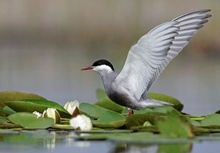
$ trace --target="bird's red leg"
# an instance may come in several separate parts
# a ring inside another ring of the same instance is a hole
[[[132,109],[128,108],[128,116],[135,114],[134,113]]]

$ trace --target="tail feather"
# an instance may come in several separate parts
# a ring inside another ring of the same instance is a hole
[[[168,105],[171,106],[174,104],[166,102],[153,99],[149,98],[145,100],[140,102],[143,108],[141,109],[144,109],[148,107],[156,107]]]

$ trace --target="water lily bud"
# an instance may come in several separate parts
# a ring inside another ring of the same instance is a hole
[[[36,118],[41,118],[42,116],[42,114],[36,111],[35,111],[32,113],[38,117]]]
[[[70,125],[75,129],[84,130],[89,131],[87,130],[92,130],[93,127],[91,122],[90,118],[86,117],[88,116],[83,115],[79,115],[75,117],[70,120]]]
[[[76,100],[72,102],[67,102],[64,106],[64,108],[73,116],[71,117],[76,117],[79,113],[79,102]]]
[[[60,123],[60,115],[58,111],[54,108],[48,108],[48,109],[44,111],[42,116],[45,118],[53,118],[54,119],[54,123]]]

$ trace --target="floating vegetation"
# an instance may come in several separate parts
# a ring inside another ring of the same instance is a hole
[[[127,108],[114,103],[108,98],[103,90],[99,89],[96,92],[98,101],[94,104],[84,102],[79,104],[77,101],[69,102],[63,107],[59,103],[47,100],[40,96],[36,96],[35,94],[18,92],[0,92],[1,97],[0,100],[1,105],[0,128],[1,128],[0,133],[10,132],[20,130],[48,130],[48,131],[55,130],[71,131],[75,133],[74,139],[79,140],[104,140],[117,141],[129,143],[165,143],[167,142],[178,143],[194,141],[207,138],[207,134],[220,133],[220,114],[215,113],[204,116],[190,116],[192,115],[182,113],[183,104],[177,99],[167,95],[154,93],[149,93],[150,97],[172,103],[174,106],[165,106],[154,108],[148,108],[144,110],[134,110],[134,114],[129,116]]]

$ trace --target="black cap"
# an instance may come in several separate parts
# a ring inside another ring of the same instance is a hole
[[[114,72],[114,67],[113,66],[109,61],[104,59],[101,59],[97,61],[92,64],[92,66],[96,66],[105,65],[109,66]]]

